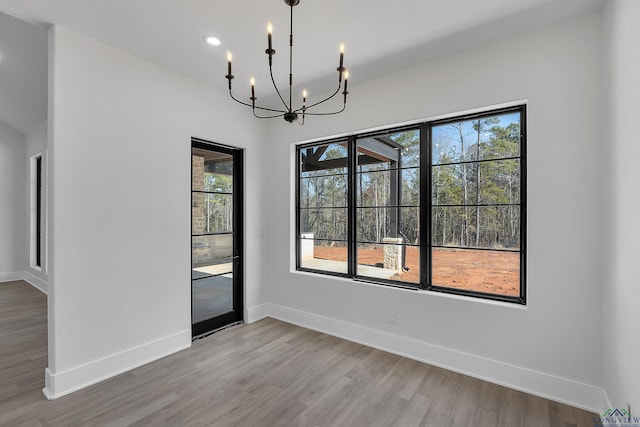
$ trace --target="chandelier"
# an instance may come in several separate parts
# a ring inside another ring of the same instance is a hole
[[[283,0],[290,8],[289,64],[289,89],[288,104],[282,95],[275,81],[272,68],[273,58],[276,52],[272,46],[272,33],[273,29],[270,22],[267,26],[268,47],[265,51],[268,57],[269,71],[272,83],[276,93],[283,104],[283,108],[269,108],[256,105],[255,86],[255,80],[251,78],[251,92],[250,103],[242,101],[235,97],[232,91],[232,81],[234,77],[232,73],[232,53],[227,51],[228,73],[225,77],[228,81],[229,93],[232,99],[241,104],[252,108],[253,115],[258,118],[263,119],[282,117],[289,123],[297,122],[302,125],[307,115],[323,116],[339,114],[345,110],[348,93],[347,89],[349,74],[343,65],[344,59],[344,45],[340,44],[340,53],[338,70],[338,86],[333,94],[319,101],[307,105],[307,91],[303,90],[301,106],[296,108],[293,103],[293,69],[292,65],[293,53],[293,7],[299,4],[301,0]],[[339,110],[331,112],[314,112],[309,110],[330,100],[340,93],[341,89],[344,97],[343,105]]]

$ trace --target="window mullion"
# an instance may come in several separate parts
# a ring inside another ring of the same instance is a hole
[[[347,231],[348,235],[348,275],[352,277],[356,277],[356,207],[356,202],[357,198],[356,189],[357,154],[356,145],[356,139],[354,135],[348,139],[348,168],[347,172],[348,176],[348,227]]]
[[[526,243],[527,237],[526,233],[527,215],[527,151],[526,147],[527,141],[527,123],[526,105],[522,105],[520,111],[520,256],[520,302],[526,305]]]
[[[295,201],[296,217],[295,228],[296,226],[295,234],[296,256],[296,269],[301,268],[301,244],[300,240],[301,236],[300,227],[301,229],[300,208],[301,204],[300,199],[301,173],[301,152],[302,148],[298,145],[296,148],[296,163],[295,168],[296,172],[295,185],[295,195],[296,193]]]
[[[431,153],[430,128],[428,124],[424,124],[420,129],[420,197],[420,269],[421,273],[420,282],[420,289],[426,289],[431,286],[431,197]]]

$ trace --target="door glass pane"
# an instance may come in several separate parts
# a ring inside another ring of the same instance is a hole
[[[216,264],[218,260],[228,258],[233,256],[233,234],[223,234],[221,235],[197,236],[193,236],[192,241],[192,263],[194,267],[197,267]]]
[[[229,312],[233,310],[233,273],[210,277],[192,281],[192,309],[193,323],[198,323]]]
[[[192,152],[192,190],[197,191],[217,192],[230,193],[233,191],[233,157],[228,154],[194,148]]]
[[[229,194],[218,194],[194,192],[192,195],[192,202],[193,234],[201,234],[227,232],[233,231],[233,195]]]

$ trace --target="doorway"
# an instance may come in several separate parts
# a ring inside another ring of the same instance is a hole
[[[192,138],[191,239],[192,337],[197,337],[243,319],[243,155],[243,150]]]

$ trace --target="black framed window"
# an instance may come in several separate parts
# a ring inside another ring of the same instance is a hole
[[[301,161],[298,184],[298,221],[299,238],[298,267],[338,274],[348,274],[348,161],[348,140],[340,140],[334,142],[319,144],[299,150],[298,155]]]
[[[296,215],[296,266],[298,270],[347,277],[395,286],[466,295],[524,304],[526,300],[525,284],[526,210],[526,107],[518,106],[488,112],[315,143],[297,146]]]
[[[366,278],[372,278],[387,282],[398,282],[419,285],[420,281],[419,249],[420,239],[420,128],[388,132],[390,133],[359,137],[355,139],[356,158],[355,179],[356,196],[355,200],[356,254],[356,276]]]

